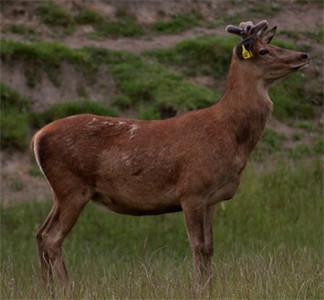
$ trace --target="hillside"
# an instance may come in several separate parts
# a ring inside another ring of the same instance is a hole
[[[322,134],[323,82],[323,6],[321,1],[269,1],[262,4],[258,1],[247,1],[243,8],[240,1],[221,1],[198,3],[157,2],[153,6],[140,1],[128,6],[114,3],[70,1],[3,1],[1,8],[1,120],[2,201],[6,206],[16,201],[47,198],[49,194],[47,186],[28,152],[28,143],[33,133],[39,128],[52,120],[72,114],[87,112],[107,115],[146,119],[163,119],[189,110],[202,108],[214,104],[223,92],[232,49],[238,39],[226,34],[224,30],[227,24],[237,24],[243,20],[268,20],[270,24],[279,26],[274,42],[282,46],[311,53],[312,61],[311,66],[302,72],[294,74],[271,88],[270,94],[274,104],[273,114],[263,138],[253,155],[253,159],[261,162],[279,157],[295,160],[305,159],[322,154],[324,145]]]

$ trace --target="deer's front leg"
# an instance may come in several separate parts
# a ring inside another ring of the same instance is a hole
[[[211,221],[214,209],[213,207],[208,207],[203,199],[195,198],[187,199],[182,203],[182,208],[184,213],[188,236],[193,254],[193,258],[195,267],[198,273],[199,277],[203,277],[208,274],[209,274],[210,270],[211,259],[213,252],[212,229],[212,225]]]

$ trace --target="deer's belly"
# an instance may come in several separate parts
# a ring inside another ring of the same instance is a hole
[[[110,210],[123,214],[136,215],[153,215],[174,212],[181,211],[182,209],[175,195],[172,191],[158,195],[150,194],[152,195],[138,195],[134,192],[133,194],[128,192],[128,196],[122,193],[118,194],[106,193],[108,194],[98,191],[93,195],[92,200],[96,203],[102,205]]]

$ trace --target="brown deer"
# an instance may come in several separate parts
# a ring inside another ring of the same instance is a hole
[[[65,238],[76,222],[82,210],[90,200],[101,204],[115,212],[132,215],[152,215],[179,211],[183,211],[195,266],[201,275],[209,269],[213,252],[212,221],[216,203],[232,198],[238,188],[242,172],[246,165],[250,153],[260,138],[272,110],[272,103],[268,94],[268,87],[274,82],[290,73],[307,67],[310,61],[309,54],[284,49],[269,44],[276,31],[276,26],[267,32],[268,22],[262,21],[255,25],[250,22],[241,23],[239,27],[229,25],[226,30],[241,37],[242,41],[234,47],[226,90],[222,98],[214,105],[208,108],[189,112],[164,120],[145,121],[120,118],[113,118],[87,114],[77,115],[54,121],[37,132],[33,138],[31,145],[38,164],[45,176],[53,192],[53,206],[46,220],[37,233],[37,239],[43,279],[47,282],[52,279],[52,269],[56,274],[58,279],[67,290],[70,286],[68,275],[62,257],[62,245]]]

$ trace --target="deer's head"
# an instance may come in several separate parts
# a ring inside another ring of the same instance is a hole
[[[250,21],[241,23],[239,26],[228,25],[226,29],[227,32],[238,35],[242,38],[241,42],[234,47],[233,54],[236,59],[247,66],[253,76],[262,78],[267,86],[268,85],[292,72],[305,68],[309,65],[310,59],[310,55],[307,53],[288,50],[270,44],[271,41],[276,31],[276,26],[267,31],[268,26],[268,22],[264,20],[255,25]]]

